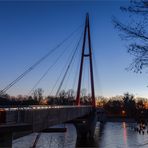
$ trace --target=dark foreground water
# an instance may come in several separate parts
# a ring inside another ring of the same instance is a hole
[[[67,127],[67,132],[65,133],[42,133],[37,144],[36,148],[67,148],[84,147],[88,147],[107,148],[148,148],[148,135],[145,130],[144,135],[134,131],[131,127],[135,124],[131,123],[127,123],[123,122],[124,123],[113,122],[109,122],[104,125],[100,127],[99,123],[98,122],[96,128],[95,132],[95,136],[94,140],[76,141],[77,136],[75,127],[71,124],[69,124],[63,125]],[[13,141],[13,148],[31,148],[36,137],[37,133],[34,133],[19,139]]]

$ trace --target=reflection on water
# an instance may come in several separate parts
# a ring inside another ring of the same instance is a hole
[[[131,123],[124,123],[126,122],[120,123],[112,123],[110,122],[105,124],[101,139],[99,143],[99,148],[140,148],[140,147],[144,148],[148,148],[148,135],[146,132],[144,135],[134,131],[134,130],[130,127],[134,125]]]
[[[126,148],[127,148],[127,131],[126,124],[127,123],[123,122],[123,141]]]
[[[67,132],[65,133],[42,133],[37,144],[37,148],[67,148],[84,147],[88,147],[107,148],[148,148],[148,135],[146,132],[144,135],[137,132],[132,129],[131,126],[133,126],[133,123],[128,123],[122,122],[124,123],[110,122],[100,126],[99,122],[96,127],[95,133],[95,137],[94,139],[84,140],[78,140],[76,143],[76,131],[75,127],[71,124],[66,124]],[[13,148],[30,148],[33,144],[34,141],[37,134],[38,133],[34,133],[32,134],[18,139],[13,141]]]

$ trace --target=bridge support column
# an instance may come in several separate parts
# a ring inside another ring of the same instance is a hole
[[[97,116],[96,111],[93,111],[93,112],[89,114],[89,115],[79,119],[75,120],[74,123],[75,126],[77,131],[77,139],[87,139],[87,138],[89,139],[94,137],[94,134],[97,120]]]
[[[0,135],[0,148],[11,148],[12,147],[12,143],[13,139],[12,133],[4,133]]]

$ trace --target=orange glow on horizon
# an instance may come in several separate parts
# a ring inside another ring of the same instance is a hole
[[[148,102],[145,102],[144,104],[144,108],[147,109],[148,109]]]

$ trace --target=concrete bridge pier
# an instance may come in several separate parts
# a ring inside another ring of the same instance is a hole
[[[82,118],[76,119],[74,122],[75,128],[76,126],[77,134],[77,139],[83,139],[90,138],[88,139],[93,138],[94,138],[94,134],[97,121],[97,114],[95,109],[94,111],[93,111],[89,114],[86,116]]]

